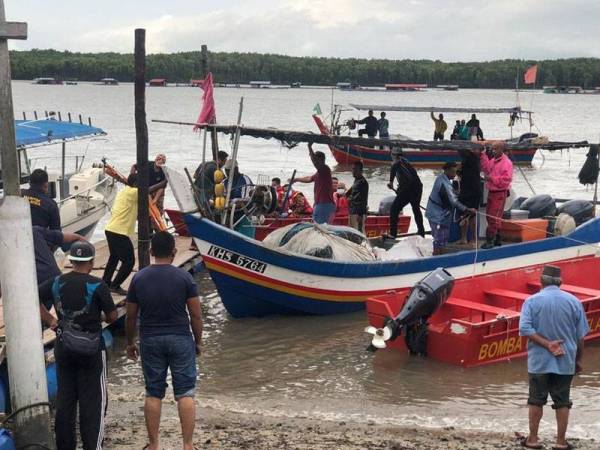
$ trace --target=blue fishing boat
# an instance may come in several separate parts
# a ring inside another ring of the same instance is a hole
[[[589,220],[567,235],[547,238],[542,240],[511,244],[487,250],[474,250],[410,260],[362,262],[342,262],[295,254],[266,247],[262,242],[256,241],[195,214],[186,214],[185,220],[202,256],[204,264],[216,286],[222,301],[230,314],[235,317],[261,316],[273,314],[335,314],[364,309],[366,298],[407,289],[437,267],[447,268],[457,279],[543,264],[595,255],[600,248],[600,218]]]

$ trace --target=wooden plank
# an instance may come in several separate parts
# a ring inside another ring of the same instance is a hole
[[[600,297],[600,290],[578,286],[566,284],[561,284],[560,289],[575,295],[581,295],[593,297]],[[531,282],[527,285],[538,289],[542,287],[540,282]]]
[[[0,39],[14,39],[23,40],[27,39],[27,23],[23,22],[4,22],[0,24]]]
[[[509,318],[518,317],[521,313],[511,310],[481,303],[474,302],[467,300],[454,297],[447,298],[446,304],[462,307],[469,309],[475,310],[481,312],[499,315]]]
[[[501,297],[523,301],[531,296],[531,294],[522,292],[505,289],[490,289],[483,292],[488,295],[496,296]]]

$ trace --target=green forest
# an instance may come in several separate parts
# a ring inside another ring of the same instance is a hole
[[[274,84],[287,84],[299,82],[305,85],[333,85],[339,82],[351,82],[366,86],[380,86],[386,83],[422,83],[430,85],[456,84],[464,88],[514,88],[517,76],[521,85],[524,71],[533,64],[538,64],[537,88],[546,85],[574,85],[590,89],[600,85],[600,58],[581,58],[535,61],[518,60],[514,59],[483,62],[446,62],[427,60],[398,60],[312,57],[297,57],[269,54],[209,52],[209,66],[217,83],[247,83],[252,80],[269,80]],[[116,53],[80,53],[63,51],[33,49],[29,51],[11,51],[12,79],[28,80],[38,77],[52,77],[64,80],[97,81],[107,76],[124,82],[133,80],[133,55]],[[184,82],[202,77],[201,68],[201,55],[199,51],[167,54],[152,54],[147,56],[147,78],[166,78],[169,83]]]

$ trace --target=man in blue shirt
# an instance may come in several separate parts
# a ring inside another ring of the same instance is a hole
[[[570,397],[570,387],[573,376],[582,370],[584,338],[589,331],[588,323],[581,302],[574,296],[559,289],[561,282],[561,272],[559,267],[545,265],[541,278],[542,290],[525,301],[521,312],[519,334],[528,338],[529,408],[529,436],[521,443],[528,448],[542,448],[538,436],[539,424],[543,414],[543,407],[550,393],[556,414],[557,428],[557,442],[553,449],[571,449],[565,438],[571,404]]]
[[[140,353],[146,389],[144,412],[149,438],[148,450],[159,450],[159,429],[162,399],[165,397],[167,370],[171,371],[173,391],[177,404],[182,429],[184,450],[193,450],[193,436],[195,421],[195,408],[194,397],[197,373],[196,366],[196,356],[200,354],[202,333],[202,323],[201,310],[196,284],[189,273],[172,265],[176,251],[174,237],[164,230],[153,235],[151,242],[151,252],[155,259],[154,263],[138,272],[132,279],[127,296],[127,316],[126,320],[127,352],[129,358],[135,361]],[[140,349],[135,345],[136,325],[139,311],[140,323]]]
[[[433,254],[436,255],[442,254],[448,242],[450,226],[452,218],[453,209],[457,209],[461,212],[467,212],[472,215],[475,215],[477,211],[473,208],[468,208],[458,200],[453,191],[451,181],[456,175],[458,165],[454,162],[446,162],[443,167],[444,172],[437,177],[435,181],[430,195],[428,201],[425,215],[429,221],[431,229],[431,233],[434,240],[433,245]]]

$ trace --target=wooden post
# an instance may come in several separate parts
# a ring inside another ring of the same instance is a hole
[[[28,202],[20,196],[20,171],[15,136],[8,39],[27,39],[27,23],[6,22],[4,6],[4,1],[0,0],[0,155],[2,171],[4,196],[0,201],[0,262],[0,283],[2,287],[3,314],[5,326],[8,373],[12,411],[16,412],[14,434],[17,448],[54,448],[54,440],[51,432],[42,333],[39,316],[39,305],[30,208]]]
[[[145,29],[135,29],[135,49],[134,53],[135,65],[135,118],[137,159],[136,163],[137,167],[138,207],[138,264],[140,269],[150,264],[149,246],[150,224],[148,198],[149,179],[148,160],[148,133],[145,108],[145,75],[146,69],[145,46]]]
[[[203,44],[201,47],[201,67],[202,77],[205,78],[208,73],[209,73],[210,69],[208,52],[207,45]],[[217,161],[218,153],[218,137],[217,133],[215,129],[210,129],[211,144],[212,156],[214,161]]]
[[[209,71],[208,52],[206,43],[201,46],[201,72],[202,78],[205,78]]]

